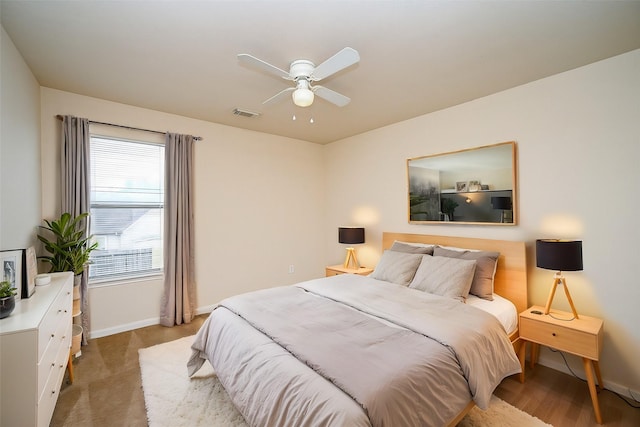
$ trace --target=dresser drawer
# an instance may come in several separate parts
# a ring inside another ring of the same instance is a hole
[[[594,360],[599,360],[599,335],[558,325],[521,317],[520,320],[520,337],[526,340],[540,344],[559,350],[564,351]]]
[[[72,302],[72,289],[73,283],[69,282],[64,287],[52,304],[42,320],[38,333],[38,360],[41,360],[44,353],[50,344],[50,342],[56,338],[56,333],[61,323],[65,322],[70,323],[72,318],[71,316]]]
[[[49,375],[47,381],[44,385],[41,395],[40,394],[37,407],[38,417],[38,427],[47,427],[52,416],[58,397],[60,391],[60,387],[62,382],[69,357],[70,327],[69,329],[69,342],[61,341],[55,358],[54,365],[49,371]]]
[[[56,366],[59,365],[59,355],[61,347],[65,349],[68,357],[71,339],[71,333],[72,325],[71,320],[61,319],[57,329],[54,333],[54,337],[50,340],[43,356],[38,363],[37,371],[38,379],[37,386],[38,396],[41,396],[46,383],[51,375],[51,371],[56,369]]]

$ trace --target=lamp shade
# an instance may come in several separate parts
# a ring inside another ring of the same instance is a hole
[[[491,197],[491,204],[493,209],[497,209],[508,210],[512,209],[512,206],[511,197],[501,196],[497,196],[499,197]]]
[[[551,240],[540,239],[536,241],[536,265],[540,268],[559,271],[578,271],[583,269],[582,245],[582,241]]]
[[[365,236],[363,227],[339,227],[339,243],[348,244],[361,244],[365,242]]]

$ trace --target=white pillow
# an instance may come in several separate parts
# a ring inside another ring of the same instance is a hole
[[[423,256],[421,262],[409,287],[434,294],[457,299],[464,302],[471,286],[476,266],[475,260],[467,260],[456,258],[433,256]]]
[[[407,286],[414,276],[423,256],[422,254],[414,254],[385,250],[382,256],[370,277],[379,280],[395,283],[403,286]]]

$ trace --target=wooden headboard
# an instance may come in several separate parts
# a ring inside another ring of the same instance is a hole
[[[390,248],[395,240],[412,243],[422,243],[480,250],[495,251],[501,253],[498,260],[494,284],[494,292],[511,301],[516,307],[518,314],[528,308],[527,291],[526,256],[525,243],[520,241],[509,241],[472,238],[414,234],[383,232],[383,250]]]

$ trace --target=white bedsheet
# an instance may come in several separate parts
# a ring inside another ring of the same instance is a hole
[[[469,294],[466,300],[466,304],[476,307],[495,316],[500,321],[508,335],[514,332],[518,326],[518,314],[515,305],[510,301],[503,297],[494,293],[494,300],[492,301],[485,300],[473,295]]]

